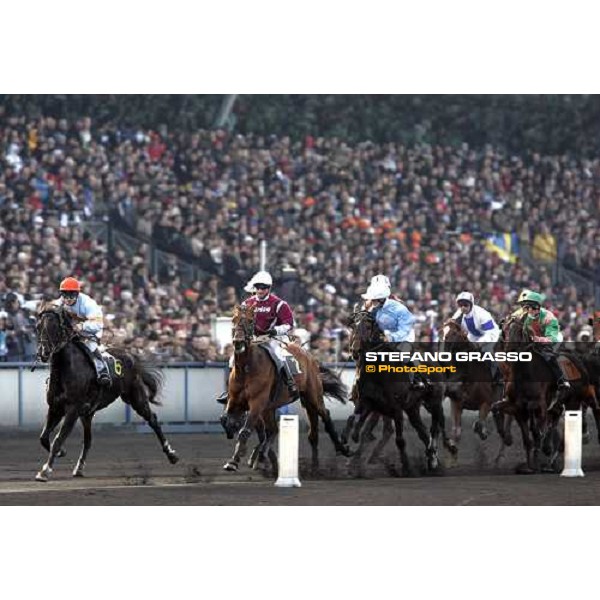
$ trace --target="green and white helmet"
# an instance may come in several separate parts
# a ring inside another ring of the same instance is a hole
[[[544,303],[545,299],[544,295],[534,291],[528,291],[527,293],[521,302],[525,305],[530,305],[540,307]]]
[[[527,289],[523,289],[519,295],[518,298],[517,303],[520,304],[525,300],[527,296],[531,291],[532,290]]]

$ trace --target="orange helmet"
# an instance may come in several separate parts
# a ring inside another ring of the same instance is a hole
[[[59,289],[61,291],[70,291],[81,292],[81,285],[79,281],[73,277],[67,277],[61,281]]]

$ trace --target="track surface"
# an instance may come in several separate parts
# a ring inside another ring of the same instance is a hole
[[[457,464],[442,450],[440,455],[444,466],[441,476],[423,476],[421,470],[424,462],[420,444],[411,433],[408,440],[416,476],[409,478],[390,477],[388,465],[398,461],[393,440],[387,446],[385,464],[367,466],[361,478],[349,477],[346,458],[334,456],[330,442],[322,431],[320,436],[321,468],[317,477],[311,477],[307,470],[308,447],[301,431],[301,489],[274,488],[272,480],[259,472],[250,470],[244,463],[237,473],[226,473],[221,466],[231,454],[233,446],[222,434],[169,434],[169,439],[182,458],[176,466],[169,465],[154,436],[125,429],[109,430],[96,427],[85,478],[72,479],[71,472],[80,449],[81,433],[77,429],[67,442],[68,457],[58,460],[50,483],[34,482],[35,473],[47,458],[34,432],[0,431],[0,505],[579,505],[600,503],[600,446],[595,438],[595,429],[591,426],[592,441],[583,448],[583,466],[586,478],[567,479],[547,474],[526,476],[514,474],[514,467],[521,459],[521,445],[517,430],[513,429],[515,443],[499,466],[493,464],[500,443],[494,431],[487,440],[482,443],[469,428],[467,419],[463,423],[463,437]]]

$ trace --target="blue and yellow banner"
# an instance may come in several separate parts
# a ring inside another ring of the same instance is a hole
[[[519,241],[517,233],[506,233],[502,234],[487,234],[485,245],[488,250],[495,253],[504,261],[514,263],[519,253]]]

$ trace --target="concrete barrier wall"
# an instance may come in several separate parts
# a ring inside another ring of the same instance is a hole
[[[179,423],[217,422],[223,408],[214,399],[224,390],[227,370],[221,366],[212,366],[206,367],[190,365],[162,367],[165,383],[161,398],[162,406],[156,407],[161,422]],[[48,369],[40,366],[32,373],[29,365],[7,366],[0,367],[0,427],[14,427],[37,428],[41,426],[45,418],[47,407],[45,398]],[[117,401],[97,414],[94,420],[97,423],[120,425],[130,423],[143,423],[143,420],[121,401]],[[344,419],[352,412],[353,405],[349,404],[343,405],[337,401],[326,399],[326,405],[335,420]],[[350,388],[354,378],[354,368],[344,367],[341,371],[342,380]],[[292,412],[303,412],[293,406]]]

